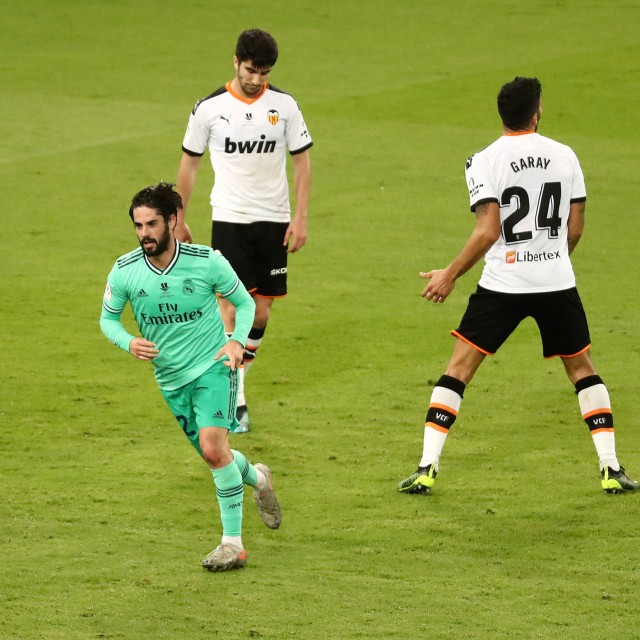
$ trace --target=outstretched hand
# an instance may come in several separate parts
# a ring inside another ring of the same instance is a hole
[[[455,286],[455,279],[449,273],[447,269],[441,269],[439,270],[433,270],[429,272],[420,272],[419,275],[423,278],[429,280],[429,284],[423,289],[421,296],[435,303],[440,303],[444,302]]]

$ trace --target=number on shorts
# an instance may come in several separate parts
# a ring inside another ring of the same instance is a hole
[[[185,415],[176,416],[176,419],[179,423],[186,436],[190,439],[196,435],[197,431],[188,431],[188,419]]]

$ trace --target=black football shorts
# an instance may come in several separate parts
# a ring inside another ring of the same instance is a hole
[[[584,351],[591,345],[587,319],[576,287],[565,290],[541,293],[517,294],[497,292],[478,286],[476,292],[470,296],[467,308],[458,327],[452,334],[466,341],[484,353],[494,354],[524,318],[532,317],[538,325],[543,345],[543,357],[548,358],[556,356],[565,357],[575,356]]]
[[[288,223],[270,222],[237,223],[213,221],[211,246],[222,253],[231,265],[248,291],[254,295],[270,298],[282,297],[287,294],[287,247],[283,245]]]

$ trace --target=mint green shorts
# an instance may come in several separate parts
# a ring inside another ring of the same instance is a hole
[[[207,427],[218,427],[225,428],[233,432],[239,424],[236,418],[237,388],[237,371],[232,371],[221,362],[216,362],[206,371],[193,381],[175,390],[160,390],[169,408],[177,420],[187,437],[198,453],[202,454],[199,442],[199,429]]]

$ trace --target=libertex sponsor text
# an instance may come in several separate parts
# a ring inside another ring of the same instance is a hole
[[[534,253],[527,251],[507,251],[505,255],[505,261],[507,264],[522,263],[541,262],[560,259],[561,258],[560,251]]]

